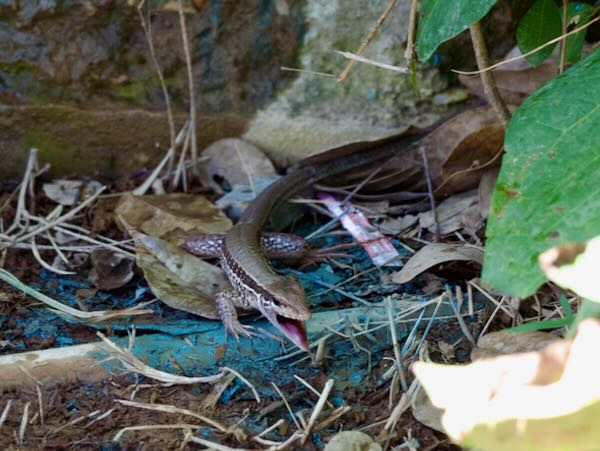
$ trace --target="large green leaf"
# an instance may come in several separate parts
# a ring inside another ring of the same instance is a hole
[[[457,35],[484,16],[496,2],[496,0],[422,0],[420,8],[419,27],[416,48],[419,59],[421,62],[428,60],[439,45]]]
[[[585,242],[600,233],[600,135],[598,127],[600,123],[600,49],[596,49],[593,53],[531,95],[515,113],[506,131],[505,146],[506,152],[494,194],[487,229],[487,240],[482,279],[500,290],[516,296],[526,296],[532,293],[546,280],[537,262],[538,256],[542,251],[566,242]]]
[[[516,35],[519,48],[524,53],[528,52],[553,39],[559,36],[562,31],[560,11],[554,0],[537,0],[525,15],[519,24]],[[534,66],[541,64],[550,56],[556,44],[544,48],[527,57],[527,61]]]

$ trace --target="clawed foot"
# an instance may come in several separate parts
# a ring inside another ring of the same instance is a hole
[[[228,334],[231,333],[235,338],[239,342],[240,335],[245,336],[251,338],[257,334],[253,331],[254,327],[247,325],[242,325],[238,320],[234,321],[224,322],[225,334],[225,339],[227,339]]]

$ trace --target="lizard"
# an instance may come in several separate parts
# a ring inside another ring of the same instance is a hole
[[[266,257],[277,258],[288,255],[302,255],[307,245],[300,239],[288,234],[262,234],[262,229],[274,209],[303,189],[327,177],[340,174],[365,165],[384,162],[417,146],[425,134],[405,134],[374,141],[353,143],[329,150],[298,162],[287,175],[280,178],[263,190],[246,208],[235,225],[224,236],[210,235],[192,238],[183,245],[186,250],[206,258],[218,258],[221,266],[231,283],[232,289],[218,293],[215,300],[219,314],[226,330],[237,338],[241,335],[251,336],[250,327],[242,325],[238,320],[235,307],[257,310],[289,340],[301,349],[307,351],[309,346],[304,322],[311,317],[303,287],[295,277],[276,274]]]

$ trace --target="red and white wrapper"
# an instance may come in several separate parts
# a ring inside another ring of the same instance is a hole
[[[398,252],[392,244],[390,240],[372,226],[366,216],[350,203],[343,204],[328,193],[322,192],[318,192],[316,196],[326,207],[331,213],[340,218],[341,224],[356,240],[366,251],[375,265],[382,266],[398,256]]]

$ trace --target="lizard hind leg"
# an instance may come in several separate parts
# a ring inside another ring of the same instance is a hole
[[[225,338],[229,332],[239,341],[239,334],[248,337],[255,335],[252,331],[254,328],[250,326],[243,325],[239,322],[235,306],[238,295],[234,290],[226,290],[217,294],[215,299],[219,315],[223,323],[225,330]]]

